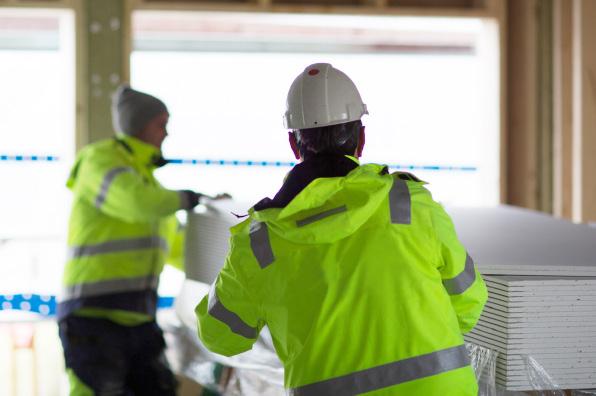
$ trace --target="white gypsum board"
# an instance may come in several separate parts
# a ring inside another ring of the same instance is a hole
[[[555,277],[542,275],[529,275],[525,276],[509,275],[488,275],[483,278],[488,283],[501,285],[509,288],[514,287],[522,287],[535,286],[539,287],[550,286],[568,286],[575,287],[581,285],[591,286],[596,285],[596,277],[572,276]]]
[[[572,312],[576,313],[581,312],[586,314],[586,316],[592,316],[596,317],[596,307],[590,304],[588,305],[577,305],[573,304],[563,305],[520,305],[512,306],[500,304],[499,301],[494,301],[488,300],[485,307],[503,311],[513,314],[514,313],[531,313],[535,314],[548,313],[557,313],[566,314]]]
[[[556,320],[552,320],[552,318],[546,318],[546,320],[522,321],[507,321],[507,319],[487,312],[483,312],[478,322],[486,322],[514,331],[520,330],[527,331],[540,330],[544,328],[560,328],[564,329],[569,328],[578,328],[591,329],[596,326],[596,321],[590,322],[581,317],[573,318],[564,318],[564,321]]]
[[[493,294],[489,294],[488,302],[508,307],[521,307],[525,306],[530,307],[555,306],[588,307],[596,310],[596,300],[587,300],[579,298],[573,299],[563,299],[537,300],[513,299],[508,300],[500,297]]]
[[[556,356],[552,356],[547,358],[544,357],[540,359],[539,363],[545,366],[550,367],[596,367],[596,358],[561,358]],[[497,363],[509,366],[525,366],[526,364],[525,360],[519,355],[514,356],[512,355],[503,355],[499,354],[497,357]]]
[[[596,313],[592,310],[583,310],[573,309],[566,311],[550,311],[546,310],[542,311],[534,310],[507,310],[500,307],[495,307],[487,303],[484,309],[487,313],[491,313],[497,315],[508,318],[532,319],[551,318],[555,318],[564,319],[570,317],[581,317],[587,320],[593,321],[596,320]]]
[[[556,384],[560,386],[563,385],[574,385],[579,382],[583,384],[592,384],[596,381],[596,377],[593,373],[592,375],[584,373],[569,374],[565,374],[553,375],[553,373],[546,371],[553,379]],[[502,379],[506,380],[508,384],[514,384],[521,385],[528,382],[528,380],[526,371],[524,370],[520,372],[516,375],[505,373],[497,369],[496,374],[502,378]]]
[[[500,290],[488,287],[489,298],[494,298],[506,301],[550,301],[554,300],[575,301],[591,301],[596,303],[596,288],[590,292],[573,289],[566,291],[547,290],[543,294],[533,293],[520,294],[506,293]]]
[[[532,332],[520,333],[514,332],[510,332],[505,329],[496,327],[491,324],[485,323],[478,323],[472,331],[478,334],[481,334],[485,332],[498,335],[512,342],[517,342],[527,340],[569,339],[578,340],[584,340],[587,342],[594,339],[594,343],[596,344],[596,331],[593,329],[588,329],[588,331],[577,331],[573,329],[570,331],[561,331],[557,328],[556,331],[546,328]]]
[[[541,297],[546,298],[551,297],[554,295],[566,297],[580,296],[591,297],[596,296],[596,287],[579,286],[574,288],[572,287],[555,287],[533,288],[523,288],[507,291],[508,290],[503,290],[492,285],[487,284],[488,293],[495,293],[510,298],[515,298],[534,297],[539,298]]]
[[[474,259],[483,275],[489,269],[505,270],[512,269],[532,275],[537,274],[536,269],[554,270],[563,274],[573,275],[579,272],[596,274],[596,230],[585,225],[576,224],[534,211],[508,206],[501,206],[492,208],[461,208],[451,207],[447,209],[451,215],[459,238]]]
[[[571,380],[590,381],[596,379],[595,370],[594,368],[588,368],[576,370],[564,369],[559,369],[543,367],[545,372],[546,372],[552,377],[561,379],[567,381]],[[497,367],[496,372],[507,378],[509,381],[522,380],[526,376],[525,367],[523,367],[507,370],[501,367]]]
[[[590,364],[579,366],[564,366],[562,361],[560,365],[552,362],[544,361],[537,362],[548,372],[559,373],[569,373],[567,374],[578,373],[591,375],[595,375],[596,371],[596,365]],[[521,370],[525,369],[528,365],[523,362],[518,364],[510,364],[512,363],[502,364],[505,362],[499,361],[500,364],[498,366],[501,372],[510,374],[515,372]]]
[[[555,356],[576,358],[580,356],[593,358],[596,357],[596,347],[582,348],[557,348],[553,347],[545,348],[532,348],[520,347],[510,348],[497,340],[494,340],[489,337],[480,336],[476,334],[469,333],[464,336],[465,340],[487,348],[496,350],[497,352],[509,355],[517,355],[546,356]]]
[[[538,273],[551,276],[566,276],[570,274],[577,276],[592,277],[596,276],[596,271],[591,267],[567,266],[563,269],[534,265],[533,266],[527,265],[525,266],[521,265],[517,268],[513,268],[510,266],[504,266],[498,267],[488,266],[479,268],[479,270],[483,276],[492,275],[529,275]]]
[[[536,389],[531,385],[527,379],[525,381],[521,378],[514,380],[509,380],[498,373],[495,378],[499,381],[497,383],[509,391],[526,391],[549,390],[555,390],[553,389]],[[583,389],[592,388],[596,385],[595,380],[573,380],[570,382],[561,382],[565,380],[557,379],[553,379],[558,389]]]
[[[201,282],[212,283],[223,266],[229,249],[230,228],[240,221],[231,213],[236,207],[243,205],[230,200],[212,202],[208,205],[199,205],[194,211],[188,212],[186,229],[185,252],[185,269],[187,278]],[[235,209],[239,212],[243,211]]]
[[[510,348],[521,346],[537,348],[545,347],[570,348],[580,348],[586,346],[584,345],[596,344],[596,336],[592,335],[591,337],[570,337],[561,333],[557,336],[545,335],[537,335],[534,337],[516,338],[512,338],[505,334],[499,333],[488,328],[484,328],[478,327],[474,334],[492,339],[506,345]]]
[[[538,316],[522,315],[517,314],[513,316],[509,316],[502,311],[493,310],[488,308],[481,313],[481,319],[486,318],[499,322],[508,327],[519,327],[552,325],[553,326],[561,326],[567,323],[570,325],[587,326],[591,326],[596,325],[596,318],[592,318],[588,316],[582,315],[572,316],[568,315],[563,317],[542,315]]]
[[[566,323],[563,323],[563,326],[559,327],[552,326],[528,328],[524,327],[516,327],[514,328],[505,326],[501,323],[495,323],[492,321],[481,317],[476,326],[482,325],[485,328],[489,328],[515,338],[526,337],[530,337],[536,334],[557,334],[562,333],[571,336],[579,336],[577,337],[593,335],[596,337],[596,325],[592,326],[570,326]]]
[[[514,342],[495,335],[484,332],[471,334],[470,337],[475,337],[491,343],[509,351],[535,351],[539,352],[549,350],[555,350],[559,352],[564,352],[566,351],[574,353],[592,352],[596,352],[596,347],[592,347],[589,345],[594,345],[592,340],[592,344],[576,340],[562,340],[558,341],[553,339],[549,340],[540,340],[516,341]]]

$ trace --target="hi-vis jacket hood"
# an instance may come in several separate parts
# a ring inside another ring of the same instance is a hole
[[[298,243],[332,243],[354,233],[375,213],[381,203],[385,200],[393,184],[393,178],[387,171],[386,167],[374,163],[357,167],[345,177],[319,178],[314,180],[304,189],[284,208],[274,208],[250,212],[255,220],[267,223],[271,231],[290,241]],[[308,225],[317,221],[317,227],[308,227]],[[328,217],[325,221],[318,221]]]
[[[458,240],[450,218],[424,187],[424,183],[405,173],[388,174],[385,166],[373,164],[344,166],[345,159],[334,157],[306,161],[295,167],[274,199],[261,201],[251,210],[249,218],[231,229],[231,248],[225,264],[209,293],[197,307],[199,336],[207,348],[219,354],[233,355],[250,349],[264,326],[269,328],[277,354],[284,365],[285,385],[295,396],[351,395],[371,393],[380,396],[471,396],[477,394],[477,385],[461,335],[475,326],[487,297],[486,287],[471,258]]]

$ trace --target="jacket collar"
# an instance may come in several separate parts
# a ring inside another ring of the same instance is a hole
[[[298,164],[290,171],[285,180],[283,185],[273,199],[265,198],[259,202],[254,206],[254,210],[258,211],[271,208],[284,208],[303,190],[314,180],[318,178],[331,177],[343,177],[359,166],[358,160],[352,156],[334,155],[319,155]]]
[[[132,136],[122,134],[118,134],[116,137],[117,142],[128,152],[133,156],[134,160],[140,164],[145,165],[161,166],[165,164],[160,150],[154,146],[144,142],[141,140]]]

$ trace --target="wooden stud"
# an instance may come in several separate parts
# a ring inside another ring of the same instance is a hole
[[[556,216],[568,219],[572,219],[572,111],[573,107],[572,94],[572,2],[565,0],[554,0],[553,21],[554,25],[553,36],[553,156],[553,212]]]
[[[537,119],[536,124],[537,128],[536,141],[538,151],[537,155],[538,189],[538,209],[551,214],[553,210],[553,153],[553,83],[553,0],[542,0],[537,3],[537,31],[536,35],[537,41],[537,65],[536,69],[537,87]]]
[[[538,209],[538,190],[536,140],[536,131],[537,93],[535,76],[536,64],[536,25],[535,12],[536,0],[520,1],[513,0],[508,3],[508,35],[507,39],[508,55],[508,85],[507,89],[508,101],[507,140],[507,168],[506,172],[507,184],[507,203],[532,209]]]
[[[134,9],[156,10],[195,11],[218,11],[241,12],[263,12],[265,6],[268,12],[283,13],[304,13],[327,14],[412,16],[448,17],[493,18],[497,17],[493,10],[486,7],[441,7],[433,4],[442,4],[437,1],[429,2],[425,7],[405,6],[392,6],[388,0],[360,0],[360,5],[356,1],[350,5],[331,5],[323,0],[318,2],[313,1],[306,4],[286,4],[276,0],[263,0],[230,2],[198,1],[169,1],[159,0],[155,1],[137,0]],[[494,2],[503,0],[490,0]],[[270,1],[270,6],[266,2]]]
[[[596,49],[593,44],[596,32],[596,1],[590,0],[573,0],[573,148],[573,220],[580,222],[596,222],[596,70]]]
[[[86,38],[86,49],[88,97],[88,111],[86,117],[88,121],[88,141],[92,142],[113,136],[114,132],[111,119],[111,95],[118,85],[128,79],[129,74],[127,70],[130,46],[126,44],[130,37],[128,24],[129,16],[125,12],[125,2],[121,0],[84,0],[85,31],[79,33]]]

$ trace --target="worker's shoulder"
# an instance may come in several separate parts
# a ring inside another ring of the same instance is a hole
[[[232,238],[241,238],[248,237],[250,233],[251,225],[254,222],[250,215],[246,216],[246,217],[242,216],[243,220],[238,223],[230,228],[230,231]]]
[[[81,151],[80,156],[83,160],[99,164],[105,164],[106,166],[115,165],[122,165],[127,163],[126,159],[117,143],[114,139],[106,139],[89,144]]]

